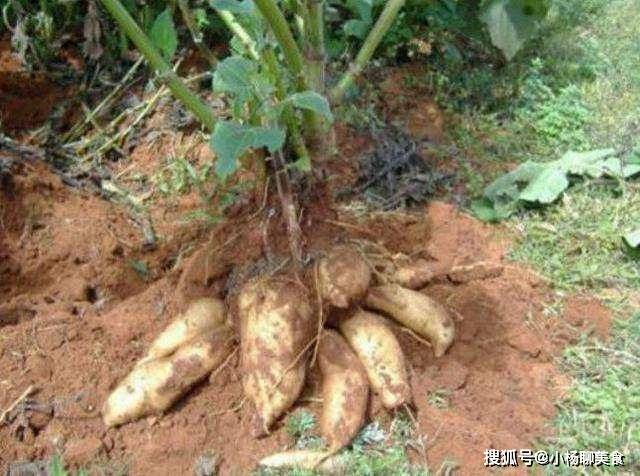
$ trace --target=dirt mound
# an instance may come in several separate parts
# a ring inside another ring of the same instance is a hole
[[[0,334],[0,409],[5,409],[31,384],[39,390],[22,405],[10,425],[0,426],[0,469],[15,461],[43,459],[59,451],[68,463],[108,472],[127,466],[130,474],[192,474],[197,457],[211,453],[219,456],[221,474],[247,474],[260,458],[291,443],[280,424],[268,438],[250,438],[250,410],[243,400],[238,364],[235,358],[209,381],[199,385],[165,415],[134,422],[117,429],[105,429],[98,411],[108,393],[143,353],[151,340],[192,298],[208,295],[228,296],[237,283],[256,273],[277,269],[287,248],[286,239],[261,215],[224,223],[204,237],[196,230],[160,224],[165,239],[155,252],[143,254],[140,233],[123,210],[89,194],[69,190],[43,164],[31,164],[13,172],[10,187],[3,187]],[[448,353],[436,361],[428,349],[398,328],[398,336],[407,355],[420,432],[426,436],[429,467],[436,468],[447,458],[460,462],[460,474],[482,474],[485,448],[530,448],[534,439],[548,433],[547,423],[567,383],[554,364],[554,355],[575,333],[571,324],[585,327],[591,317],[559,327],[556,320],[545,318],[544,309],[554,300],[541,278],[503,260],[505,244],[494,237],[495,228],[485,226],[445,204],[437,203],[411,214],[374,214],[365,220],[343,215],[305,211],[302,222],[311,256],[337,241],[375,242],[391,252],[420,253],[437,261],[442,268],[484,261],[503,264],[501,275],[455,284],[446,278],[434,282],[423,291],[448,307],[457,318],[458,337]],[[388,421],[390,417],[374,397],[368,417]],[[318,396],[317,378],[315,369],[303,396]],[[142,277],[130,264],[143,258],[152,272]],[[592,309],[595,304],[581,302],[571,306],[574,322],[582,306]],[[318,413],[319,405],[303,397],[298,404]],[[606,316],[596,312],[598,331],[606,327]]]

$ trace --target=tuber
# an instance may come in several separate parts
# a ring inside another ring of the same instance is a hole
[[[319,282],[322,298],[334,306],[341,308],[346,308],[363,297],[369,287],[371,280],[371,270],[367,263],[357,250],[347,246],[336,246],[327,255],[320,260],[318,268]]]
[[[319,343],[318,362],[322,377],[322,386],[323,406],[320,421],[320,432],[327,443],[330,451],[336,451],[349,443],[357,433],[363,425],[367,406],[369,387],[366,372],[359,360],[342,336],[333,330],[325,330]]]
[[[383,405],[388,409],[393,409],[409,401],[410,391],[404,356],[399,343],[382,316],[359,309],[354,315],[340,322],[340,330],[363,364],[372,388],[381,398]]]
[[[233,344],[233,333],[229,327],[221,326],[186,344],[177,350],[173,355],[139,363],[110,395],[105,403],[102,411],[104,424],[110,427],[119,425],[138,418],[166,410],[194,384],[203,378],[222,363],[231,351]]]
[[[439,357],[443,355],[453,342],[455,331],[453,321],[444,307],[429,297],[417,291],[411,290],[395,284],[389,284],[370,288],[366,298],[366,306],[375,310],[384,312],[408,328],[430,341],[435,356]]]
[[[187,310],[168,325],[166,329],[158,335],[151,345],[145,356],[139,363],[170,355],[179,347],[205,332],[213,329],[223,324],[225,319],[225,311],[224,304],[220,299],[206,298],[202,298],[191,303]]]
[[[253,433],[256,437],[265,435],[274,421],[292,405],[298,397],[303,387],[305,376],[305,360],[303,355],[306,347],[313,337],[315,322],[309,301],[304,290],[295,283],[282,280],[271,279],[251,282],[245,285],[239,294],[238,309],[240,320],[241,342],[241,362],[243,374],[243,386],[245,394],[254,405],[256,410],[253,423]]]

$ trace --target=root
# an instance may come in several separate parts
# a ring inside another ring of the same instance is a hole
[[[301,246],[302,238],[302,233],[298,221],[296,203],[293,198],[292,185],[286,167],[285,161],[282,152],[280,151],[276,154],[277,160],[277,165],[275,173],[275,180],[284,220],[287,228],[290,252],[294,263],[294,268],[299,276],[302,270],[302,250]],[[282,172],[283,179],[279,178]]]
[[[225,368],[226,368],[229,363],[239,350],[240,346],[236,346],[225,360],[218,368],[213,371],[209,378],[209,382],[212,383],[219,373]]]
[[[324,324],[323,307],[323,302],[321,293],[320,289],[319,278],[319,265],[317,262],[314,266],[314,279],[316,292],[316,296],[318,311],[318,323],[317,332],[315,338],[315,345],[310,364],[310,367],[314,367],[316,360],[319,346],[321,338],[322,329]]]
[[[6,410],[1,413],[0,418],[0,425],[8,423],[10,414],[26,399],[38,391],[39,389],[33,385],[30,385],[14,402],[9,405]]]

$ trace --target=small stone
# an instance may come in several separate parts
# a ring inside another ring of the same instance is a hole
[[[84,466],[97,458],[104,449],[102,441],[98,438],[94,436],[90,436],[82,439],[75,439],[69,440],[65,446],[64,458],[65,462],[71,465]]]
[[[217,474],[218,458],[216,455],[210,455],[202,455],[197,458],[195,462],[195,476],[213,476]]]
[[[29,417],[29,424],[33,429],[37,431],[41,431],[48,425],[52,418],[52,413],[44,411],[34,411]]]
[[[114,440],[111,436],[107,435],[103,437],[102,442],[104,448],[107,452],[111,451],[114,448],[115,444]]]

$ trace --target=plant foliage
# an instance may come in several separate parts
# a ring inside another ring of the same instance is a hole
[[[525,162],[514,170],[498,178],[485,189],[482,199],[475,202],[472,208],[477,217],[486,221],[497,221],[507,218],[527,205],[547,205],[556,201],[569,186],[571,178],[579,176],[594,178],[609,177],[623,179],[631,177],[640,173],[640,161],[637,155],[633,155],[625,160],[617,157],[614,149],[603,149],[584,152],[567,152],[559,159],[548,162]]]

